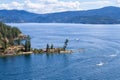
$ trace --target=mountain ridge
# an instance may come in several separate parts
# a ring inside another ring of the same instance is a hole
[[[109,6],[108,7],[104,7],[99,9],[88,10],[76,11],[72,11],[60,12],[54,13],[42,14],[38,14],[22,10],[0,10],[0,21],[8,23],[32,23],[30,22],[39,23],[76,23],[91,24],[120,24],[120,9],[119,7]]]

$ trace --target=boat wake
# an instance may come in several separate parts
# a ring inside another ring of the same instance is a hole
[[[114,54],[110,55],[110,57],[116,57],[117,55],[118,54]]]

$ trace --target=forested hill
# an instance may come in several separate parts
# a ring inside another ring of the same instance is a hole
[[[73,11],[61,12],[57,13],[45,14],[39,14],[31,13],[26,11],[20,10],[0,10],[0,21],[10,23],[30,23],[32,22],[37,23],[35,22],[40,23],[76,23],[91,24],[120,24],[120,8],[118,7],[108,6],[110,7],[106,7],[98,9],[91,10],[81,11]]]
[[[0,47],[1,47],[5,48],[7,44],[7,46],[9,46],[14,44],[14,40],[17,36],[18,37],[19,34],[21,34],[21,32],[18,28],[14,27],[12,27],[1,22],[0,23]]]

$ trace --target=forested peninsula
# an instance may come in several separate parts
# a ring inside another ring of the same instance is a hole
[[[51,46],[48,44],[47,44],[45,49],[38,49],[34,48],[34,50],[31,46],[31,39],[29,35],[24,35],[17,27],[13,27],[5,24],[1,22],[0,23],[0,56],[5,56],[16,55],[29,54],[36,53],[34,54],[41,53],[72,53],[72,50],[66,50],[69,40],[67,39],[66,39],[64,44],[62,48],[55,48],[53,44]]]

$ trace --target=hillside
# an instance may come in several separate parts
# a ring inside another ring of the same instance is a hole
[[[21,32],[18,28],[9,26],[5,24],[0,22],[0,48],[3,48],[2,50],[7,48],[8,47],[14,45],[14,39],[19,36],[20,33],[21,35]],[[0,49],[0,50],[1,50],[2,49]]]
[[[61,12],[57,13],[43,14],[39,14],[31,13],[26,11],[20,10],[0,10],[0,21],[10,23],[29,23],[33,22],[42,23],[76,23],[91,24],[120,24],[120,17],[119,12],[120,14],[120,8],[118,7],[108,6],[110,7],[106,7],[98,9],[91,10],[81,11],[73,11]]]
[[[3,56],[7,55],[11,55],[24,54],[22,53],[26,54],[30,52],[31,48],[30,36],[29,35],[27,36],[23,34],[22,33],[17,27],[12,27],[1,22],[0,23],[0,57]]]

